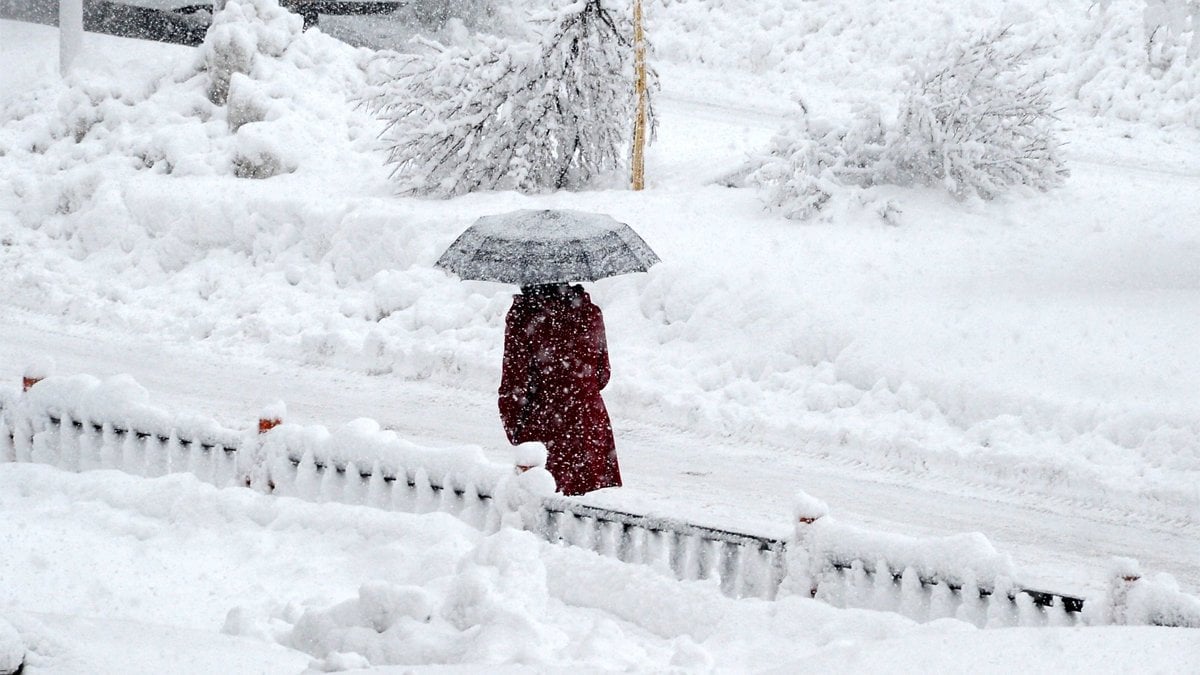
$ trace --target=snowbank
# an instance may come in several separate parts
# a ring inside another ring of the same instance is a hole
[[[889,652],[895,663],[938,663],[953,656],[955,668],[989,669],[1002,654],[1004,666],[1037,655],[1037,669],[1073,669],[1077,663],[1122,663],[1136,652],[1143,666],[1167,672],[1200,658],[1191,630],[1137,628],[979,631],[954,619],[919,625],[894,614],[836,609],[800,597],[771,602],[730,600],[705,583],[671,581],[646,567],[623,564],[583,551],[544,544],[528,533],[506,530],[487,537],[445,516],[396,514],[358,507],[270,498],[242,489],[219,490],[183,475],[146,480],[109,472],[67,474],[44,466],[0,464],[0,533],[15,564],[0,599],[35,668],[99,672],[161,672],[163,652],[175,655],[179,673],[240,669],[295,672],[298,667],[333,670],[390,665],[452,665],[493,670],[610,669],[752,672],[820,662],[837,672]],[[134,644],[116,650],[122,635]]]
[[[0,673],[14,673],[24,663],[26,650],[24,640],[6,619],[0,617]]]

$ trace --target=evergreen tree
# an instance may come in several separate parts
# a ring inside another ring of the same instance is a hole
[[[402,59],[393,76],[367,102],[388,122],[384,136],[394,177],[403,193],[450,197],[474,191],[512,189],[528,192],[582,188],[600,176],[627,167],[631,130],[636,108],[630,23],[616,15],[600,0],[586,0],[558,13],[539,46],[507,44],[496,38],[481,38],[474,48],[455,48],[427,42],[428,53]]]

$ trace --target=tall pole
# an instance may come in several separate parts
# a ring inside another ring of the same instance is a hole
[[[633,8],[634,18],[635,83],[636,105],[636,118],[634,124],[632,156],[632,171],[631,186],[634,191],[644,190],[644,151],[646,131],[646,70],[644,37],[642,19],[642,0],[634,0]]]
[[[58,8],[59,12],[58,23],[60,35],[60,53],[59,65],[60,75],[65,77],[69,71],[72,63],[82,48],[83,26],[83,0],[60,0]]]

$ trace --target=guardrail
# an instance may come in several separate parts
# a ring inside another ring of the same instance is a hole
[[[74,471],[114,469],[149,477],[184,471],[219,486],[237,485],[314,501],[334,501],[408,512],[447,512],[488,533],[506,524],[527,528],[551,542],[581,547],[630,563],[649,565],[681,580],[711,580],[729,597],[774,599],[782,595],[809,596],[837,606],[892,610],[920,621],[952,616],[983,626],[1024,626],[1129,623],[1200,627],[1200,600],[1143,578],[1131,560],[1113,568],[1108,594],[1094,599],[1022,586],[1006,557],[997,554],[980,534],[921,540],[860,530],[837,523],[815,499],[799,498],[794,519],[796,535],[786,539],[586,504],[586,500],[553,494],[552,478],[540,466],[520,467],[488,461],[477,447],[430,450],[413,445],[366,419],[337,430],[282,424],[282,409],[260,416],[257,430],[237,431],[201,418],[178,418],[152,407],[126,391],[137,387],[128,378],[102,383],[91,378],[25,378],[23,392],[0,400],[0,461],[39,462]]]

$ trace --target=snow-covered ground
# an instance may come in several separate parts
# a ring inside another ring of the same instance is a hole
[[[1101,15],[1076,2],[1043,11],[1032,3],[922,3],[883,20],[880,4],[823,3],[830,18],[814,23],[812,4],[777,1],[749,25],[731,19],[745,3],[676,2],[651,10],[662,89],[659,140],[648,155],[649,188],[532,196],[481,194],[444,202],[393,198],[375,138],[380,124],[352,102],[379,74],[378,56],[280,23],[259,31],[263,51],[251,75],[235,82],[229,109],[205,98],[197,51],[87,34],[78,69],[65,82],[58,80],[55,29],[0,21],[0,379],[13,383],[40,353],[57,357],[59,372],[132,373],[167,405],[210,414],[233,426],[247,423],[263,404],[282,397],[297,422],[335,424],[364,415],[428,444],[481,444],[497,460],[509,456],[494,410],[507,287],[461,282],[431,268],[439,253],[477,216],[529,206],[600,210],[632,224],[666,262],[650,273],[595,283],[590,291],[605,313],[615,374],[606,393],[627,485],[588,499],[625,508],[658,510],[772,533],[786,527],[791,493],[799,488],[827,500],[842,520],[910,534],[980,531],[1031,573],[1031,581],[1066,591],[1096,588],[1111,554],[1140,558],[1148,571],[1170,572],[1185,590],[1200,591],[1200,128],[1195,65],[1138,63],[1133,3],[1114,3]],[[1047,65],[1060,100],[1071,179],[1053,193],[1015,194],[993,202],[957,202],[939,191],[883,190],[902,210],[898,227],[846,205],[823,220],[796,224],[765,209],[754,191],[713,184],[750,154],[761,150],[793,111],[792,91],[825,116],[842,115],[857,96],[888,106],[899,96],[905,64],[936,41],[1004,18],[1026,38],[1052,40]],[[109,576],[80,569],[92,609],[59,613],[110,617],[212,631],[216,618],[190,624],[176,612],[162,617],[105,611]],[[23,503],[34,522],[47,501],[66,505],[89,479],[43,473],[17,475],[46,488]],[[262,603],[316,596],[281,576],[279,590],[252,594]],[[950,646],[967,638],[889,633],[916,659],[924,639]],[[1063,639],[1069,652],[1126,638],[1021,636],[1018,641]],[[369,576],[347,571],[325,606],[351,597]],[[628,639],[666,666],[672,645]],[[26,612],[45,605],[25,588],[8,603]],[[235,177],[269,163],[280,175],[265,180]],[[886,641],[857,655],[866,665],[888,652]],[[480,536],[454,529],[461,554]],[[1080,52],[1090,30],[1101,30],[1094,51]],[[219,614],[237,603],[224,598],[207,606]],[[0,480],[31,468],[0,466]],[[877,617],[838,620],[870,627]]]
[[[424,665],[434,672],[564,672],[572,671],[719,672],[925,672],[969,669],[973,672],[1055,671],[1184,673],[1200,656],[1194,630],[1151,628],[981,630],[951,619],[920,625],[891,613],[836,609],[795,596],[773,601],[727,599],[706,583],[671,581],[646,567],[623,564],[582,550],[553,546],[511,529],[486,537],[449,516],[400,514],[336,504],[311,504],[235,488],[217,489],[184,475],[148,480],[113,472],[74,474],[29,464],[6,466],[0,474],[0,535],[5,539],[0,607],[28,648],[28,673],[288,672],[353,669],[367,666]]]

